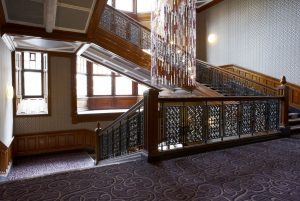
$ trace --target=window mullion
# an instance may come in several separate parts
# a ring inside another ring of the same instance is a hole
[[[112,96],[115,96],[116,88],[115,75],[116,77],[115,73],[112,72],[111,77],[112,75],[112,80],[111,78],[112,82],[111,84],[113,85],[111,85],[112,87]]]

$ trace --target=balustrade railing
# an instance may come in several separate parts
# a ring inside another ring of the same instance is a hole
[[[270,134],[279,131],[280,119],[280,103],[284,97],[263,97],[207,97],[185,98],[158,98],[160,107],[159,126],[160,129],[158,150],[163,151],[178,148],[184,148],[193,145],[200,145],[250,137],[260,135]]]
[[[102,14],[99,24],[99,26],[109,31],[126,40],[134,45],[138,46],[141,49],[147,49],[147,50],[151,48],[151,31],[146,27],[142,25],[137,21],[125,14],[119,11],[108,5],[107,4]]]
[[[96,153],[96,164],[100,160],[111,158],[123,155],[141,150],[144,146],[144,101],[142,100],[125,113],[119,117],[108,127],[103,130],[102,131],[99,127],[96,131],[97,140]]]
[[[197,60],[196,74],[196,78],[197,82],[208,85],[209,86],[223,94],[229,96],[276,96],[278,92],[276,89],[262,84],[246,78],[232,73],[224,70],[221,68],[209,64],[199,60]]]

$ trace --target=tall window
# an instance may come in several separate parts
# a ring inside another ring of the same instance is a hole
[[[16,115],[33,115],[48,114],[48,61],[46,53],[36,52],[30,52],[27,51],[23,52],[15,52],[15,77],[16,99],[16,109],[17,107]]]
[[[153,7],[154,3],[158,0],[108,0],[107,3],[109,5],[119,10],[121,10],[126,12],[137,13],[149,13],[153,10],[154,6]]]
[[[78,57],[77,60],[76,87],[77,85],[77,111],[102,110],[127,109],[129,108],[137,102],[139,96],[143,95],[143,91],[149,89],[146,86],[139,84],[125,76],[113,71],[106,67],[102,65],[95,63],[89,61],[82,57]]]

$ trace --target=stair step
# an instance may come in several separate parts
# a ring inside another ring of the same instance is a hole
[[[127,154],[129,155],[117,156],[118,157],[103,160],[98,163],[98,166],[106,166],[118,164],[129,162],[140,160],[143,158],[141,157],[143,157],[141,152],[136,152],[138,153]]]
[[[291,126],[291,134],[300,134],[300,125],[295,125],[297,126]]]
[[[290,119],[295,119],[299,117],[299,113],[289,113],[288,115]]]
[[[300,125],[300,118],[292,118],[294,119],[289,119],[289,125],[293,126],[296,125]]]

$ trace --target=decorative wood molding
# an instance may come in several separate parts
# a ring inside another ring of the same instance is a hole
[[[67,41],[71,42],[76,41],[88,42],[89,41],[86,34],[70,32],[66,31],[55,30],[54,29],[52,33],[47,33],[44,28],[35,27],[22,25],[9,23],[6,23],[6,24],[2,26],[1,35],[6,34],[4,33],[15,35],[25,35],[30,36],[41,37],[45,39],[56,40],[63,41]]]
[[[105,7],[107,3],[107,0],[96,0],[96,2],[94,10],[90,21],[89,24],[88,28],[87,33],[88,38],[94,38],[95,36],[95,31],[99,23],[100,18]]]
[[[206,4],[201,7],[196,9],[197,14],[198,13],[206,10],[222,2],[223,1],[225,0],[214,0],[210,2],[211,3]]]
[[[148,70],[150,70],[151,66],[151,59],[150,55],[144,52],[138,47],[108,31],[99,27],[98,27],[95,32],[96,36],[94,39],[94,43],[95,43],[108,50],[122,57],[127,59],[132,62]]]
[[[242,76],[260,83],[269,86],[273,87],[277,87],[281,85],[279,79],[270,76],[257,72],[232,64],[228,64],[230,65],[226,65],[220,66],[220,67],[235,74]],[[300,86],[288,82],[287,85],[289,88],[289,105],[296,108],[300,110]]]
[[[56,131],[40,133],[24,134],[16,134],[15,139],[13,143],[13,155],[16,156],[32,155],[44,153],[48,153],[68,150],[85,149],[94,149],[95,145],[95,132],[90,130],[83,129],[79,130]]]
[[[8,148],[6,145],[4,145],[0,140],[0,174],[6,174],[8,172],[10,165],[12,161],[12,144],[11,142]]]
[[[0,32],[2,36],[2,27],[6,22],[5,16],[3,8],[2,1],[0,1]]]

